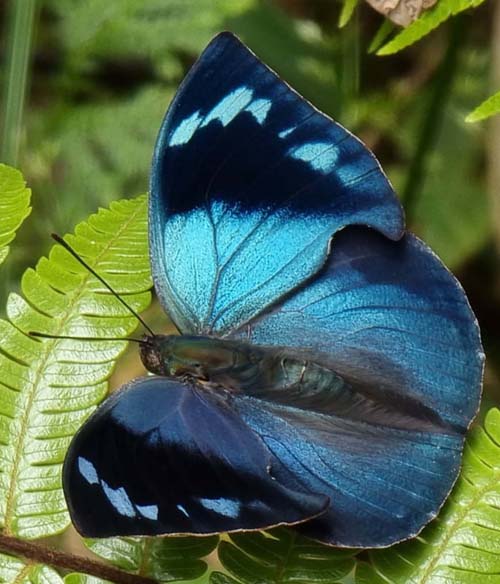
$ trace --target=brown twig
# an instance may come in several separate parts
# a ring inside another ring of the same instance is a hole
[[[30,541],[22,540],[12,536],[0,534],[0,549],[5,552],[39,563],[46,564],[63,569],[75,571],[97,577],[118,584],[157,584],[156,580],[129,573],[97,561],[56,550],[40,544]]]

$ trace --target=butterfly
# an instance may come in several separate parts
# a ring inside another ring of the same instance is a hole
[[[404,214],[389,181],[372,153],[350,132],[313,107],[266,66],[236,37],[225,31],[211,41],[180,86],[161,126],[152,163],[149,211],[150,256],[156,293],[181,335],[146,335],[141,343],[141,359],[154,376],[134,380],[106,400],[75,435],[65,459],[62,483],[73,523],[83,536],[205,534],[266,529],[278,525],[292,525],[304,534],[331,545],[363,548],[386,546],[413,536],[438,513],[458,475],[466,430],[477,412],[480,397],[483,357],[477,323],[460,284],[423,242],[404,230]]]

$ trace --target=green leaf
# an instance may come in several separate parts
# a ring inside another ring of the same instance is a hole
[[[202,576],[207,572],[207,563],[201,559],[211,553],[216,547],[218,540],[218,536],[211,536],[207,537],[172,537],[150,538],[113,538],[101,540],[86,540],[86,545],[96,554],[120,569],[150,577],[161,582],[170,582],[174,580],[193,580]]]
[[[384,19],[384,20],[375,34],[367,50],[369,54],[375,53],[385,41],[388,37],[395,30],[395,26],[389,19]]]
[[[107,393],[107,381],[115,360],[125,347],[124,341],[100,342],[44,339],[40,341],[27,335],[30,330],[59,335],[121,337],[129,334],[137,327],[137,321],[108,290],[60,246],[55,245],[48,258],[41,258],[35,270],[28,268],[22,279],[23,296],[11,293],[7,305],[8,320],[0,320],[0,521],[6,533],[26,538],[41,537],[61,531],[68,525],[69,521],[61,485],[61,467],[71,436]],[[149,304],[151,283],[147,246],[146,196],[134,200],[114,202],[109,210],[102,210],[77,226],[75,236],[68,236],[68,241],[108,282],[119,294],[127,294],[127,300],[136,311],[142,310]]]
[[[477,126],[464,124],[464,115],[485,91],[487,84],[487,55],[473,52],[462,55],[459,66],[462,76],[455,83],[440,122],[435,144],[429,153],[421,186],[415,204],[411,228],[436,252],[450,269],[457,270],[485,246],[491,233],[491,221],[489,216],[487,189],[484,174],[476,171],[484,159],[484,141]],[[421,92],[406,110],[405,123],[400,123],[394,138],[403,162],[401,166],[388,169],[398,192],[403,191],[403,177],[407,178],[408,162],[415,152],[415,135],[428,113],[429,103],[428,94]]]
[[[96,577],[78,573],[72,573],[65,576],[64,580],[64,584],[110,584],[109,581],[103,580]]]
[[[451,17],[456,15],[468,9],[478,7],[485,0],[438,0],[434,7],[422,13],[420,17],[401,32],[389,42],[376,52],[379,55],[388,55],[396,53],[418,41]]]
[[[482,103],[473,111],[466,117],[466,122],[476,122],[484,119],[496,114],[500,113],[500,91],[490,97]]]
[[[63,581],[56,571],[49,567],[37,564],[27,563],[21,560],[5,554],[0,554],[0,582],[7,584],[63,584]]]
[[[254,0],[163,0],[150,0],[146,3],[135,0],[107,0],[103,6],[102,0],[92,0],[85,2],[78,0],[50,0],[49,4],[61,20],[61,32],[67,48],[71,51],[84,51],[92,55],[115,57],[125,55],[142,56],[166,56],[170,51],[180,48],[198,53],[212,36],[221,30],[225,19],[240,14],[254,4]]]
[[[63,183],[55,186],[60,189],[60,196],[67,198],[61,205],[74,215],[85,217],[102,202],[119,199],[124,192],[142,192],[147,188],[148,174],[155,137],[172,94],[171,90],[164,87],[149,87],[125,99],[115,100],[108,104],[99,103],[77,107],[73,105],[61,109],[57,107],[51,116],[36,121],[35,133],[45,137],[50,134],[57,164],[64,170],[62,177]],[[53,181],[50,187],[51,198],[54,187]]]
[[[333,584],[351,571],[354,566],[354,551],[336,549],[319,543],[304,537],[291,530],[281,528],[265,533],[259,532],[232,534],[229,541],[222,541],[218,548],[219,559],[232,578],[218,572],[211,574],[210,584],[242,583],[247,584],[263,583],[270,584],[311,584],[316,583]]]
[[[219,572],[213,572],[210,577],[210,584],[240,584],[240,582],[231,577],[226,574]]]
[[[479,427],[472,431],[466,444],[462,473],[452,493],[439,516],[415,539],[382,551],[370,553],[371,564],[359,563],[356,574],[357,584],[478,584],[498,584],[500,571],[500,410],[495,408],[487,413],[483,428]]]
[[[9,249],[8,245],[14,238],[17,230],[25,219],[31,212],[30,201],[31,193],[30,189],[26,188],[26,184],[21,173],[16,169],[0,163],[0,265],[8,255]]]
[[[349,21],[350,21],[359,1],[357,0],[344,0],[343,5],[339,19],[339,23],[338,25],[340,29],[347,25]]]

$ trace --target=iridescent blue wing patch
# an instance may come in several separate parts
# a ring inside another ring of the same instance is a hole
[[[321,272],[296,291],[231,336],[258,345],[277,346],[334,371],[340,377],[326,386],[315,386],[310,376],[302,392],[283,392],[252,388],[248,397],[236,399],[241,416],[262,438],[281,466],[275,466],[276,476],[288,486],[298,483],[330,497],[329,512],[299,528],[310,536],[332,544],[351,547],[383,547],[417,534],[438,512],[458,475],[465,432],[477,411],[480,399],[483,356],[477,323],[459,283],[428,248],[411,233],[395,243],[368,229],[350,228],[335,236],[331,256]]]
[[[402,210],[387,179],[375,157],[356,137],[317,110],[296,93],[230,33],[223,33],[213,40],[193,67],[172,102],[159,134],[152,167],[150,205],[150,243],[155,286],[163,305],[183,333],[223,335],[251,318],[316,272],[326,260],[331,235],[346,225],[361,224],[373,227],[391,239],[399,239],[404,228]]]
[[[459,471],[463,440],[462,435],[423,424],[425,431],[403,429],[400,424],[391,425],[391,417],[379,412],[378,423],[368,423],[335,415],[334,403],[329,414],[275,404],[249,397],[237,398],[235,405],[245,422],[259,434],[276,460],[272,470],[278,479],[291,487],[295,485],[306,486],[313,492],[321,492],[330,498],[329,510],[320,517],[297,527],[306,535],[327,543],[344,547],[383,547],[416,535],[437,513],[454,483]]]
[[[90,537],[104,537],[117,535],[204,534],[244,529],[261,529],[278,524],[292,524],[317,515],[326,509],[328,498],[301,489],[289,488],[271,475],[272,457],[262,441],[220,397],[195,390],[191,385],[159,377],[150,377],[133,382],[109,398],[92,416],[73,439],[64,464],[63,478],[68,506],[75,526],[82,535]]]
[[[484,356],[482,352],[478,325],[459,283],[425,244],[409,233],[400,242],[391,242],[378,234],[362,228],[349,228],[335,237],[330,258],[321,273],[283,301],[230,336],[262,345],[279,345],[307,351],[316,359],[329,366],[353,386],[383,403],[394,405],[403,411],[423,409],[434,413],[446,424],[463,434],[478,410]]]

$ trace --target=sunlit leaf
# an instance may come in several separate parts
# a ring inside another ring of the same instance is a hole
[[[342,9],[339,18],[339,25],[338,23],[339,28],[343,28],[350,21],[358,3],[358,0],[344,0]]]
[[[378,50],[388,37],[395,30],[395,26],[392,22],[388,20],[384,20],[375,34],[367,50],[368,53],[374,53]]]
[[[466,121],[469,122],[476,122],[484,119],[496,114],[500,113],[500,91],[490,97],[482,103],[472,112],[467,116]]]
[[[294,531],[281,528],[265,533],[232,534],[230,541],[222,541],[218,548],[219,559],[231,577],[214,571],[210,579],[210,584],[252,584],[259,582],[270,584],[311,584],[315,583],[334,584],[351,571],[354,565],[354,551],[336,549],[319,543],[299,535]]]
[[[72,573],[65,576],[64,580],[64,584],[110,584],[109,581],[103,580],[96,577],[83,574],[76,573]]]
[[[382,551],[370,553],[371,565],[362,562],[357,567],[356,584],[482,584],[498,584],[500,571],[500,410],[495,408],[487,413],[483,427],[476,428],[468,438],[464,456],[462,473],[452,493],[439,516],[415,539]]]
[[[193,580],[204,575],[207,569],[207,563],[201,559],[211,553],[216,547],[218,540],[217,535],[209,537],[175,537],[153,538],[113,538],[101,540],[85,540],[88,547],[96,554],[122,570],[137,573],[162,582]]]
[[[31,191],[27,188],[22,175],[19,171],[4,164],[0,164],[0,264],[4,261],[9,251],[8,245],[14,238],[17,230],[31,211],[30,204]]]
[[[63,584],[63,581],[56,571],[47,566],[21,560],[8,555],[0,554],[0,582],[7,584]]]
[[[60,531],[68,525],[69,519],[61,486],[61,468],[65,453],[72,435],[107,392],[107,381],[115,360],[125,347],[124,341],[98,342],[69,340],[33,339],[27,333],[32,330],[59,335],[120,337],[130,334],[137,325],[136,319],[92,276],[60,246],[56,244],[47,259],[42,257],[35,270],[28,268],[22,279],[23,296],[11,293],[7,305],[8,320],[0,320],[0,523],[7,534],[30,538],[45,536]],[[147,245],[146,197],[142,196],[132,201],[115,202],[109,210],[102,210],[77,226],[75,236],[68,236],[68,240],[90,265],[100,273],[118,293],[125,294],[132,307],[140,311],[149,304],[151,284]]]
[[[485,0],[438,0],[434,7],[422,14],[418,19],[403,30],[377,52],[378,55],[388,55],[396,53],[418,41],[451,17],[471,8],[479,6]]]

